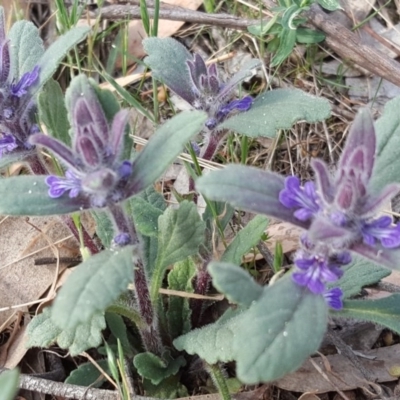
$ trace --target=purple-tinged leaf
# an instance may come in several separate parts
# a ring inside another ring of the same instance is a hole
[[[187,111],[179,114],[168,121],[158,129],[156,133],[151,138],[146,146],[138,155],[134,161],[132,168],[133,172],[130,178],[127,191],[131,195],[138,193],[156,181],[162,174],[165,170],[167,166],[173,162],[183,149],[185,144],[194,136],[202,130],[206,118],[206,114],[200,111]]]
[[[293,210],[286,207],[279,201],[279,194],[285,187],[285,179],[283,176],[270,172],[263,171],[255,168],[237,165],[230,165],[223,169],[218,171],[213,171],[199,178],[196,182],[196,187],[200,193],[212,200],[227,202],[238,208],[252,212],[259,213],[274,217],[291,223],[302,228],[308,228],[310,224],[306,221],[299,221],[293,214]]]
[[[101,153],[104,149],[99,148],[89,136],[78,136],[75,140],[75,150],[80,156],[81,160],[85,163],[88,168],[99,168],[102,164]]]
[[[345,169],[350,165],[354,163],[358,158],[354,159],[354,152],[357,152],[360,147],[364,149],[365,153],[365,157],[363,159],[363,171],[369,179],[371,175],[375,159],[376,141],[375,131],[372,117],[368,109],[361,109],[357,114],[349,133],[343,152],[339,161],[338,170]]]
[[[354,231],[345,226],[340,226],[333,221],[329,220],[327,216],[320,214],[313,220],[309,229],[307,233],[309,239],[314,242],[324,242],[329,244],[333,244],[336,242],[344,243],[348,244],[355,240],[359,239],[360,235],[357,231]]]
[[[365,204],[361,208],[361,214],[368,216],[381,210],[383,206],[387,204],[400,190],[400,184],[394,183],[386,186],[380,191],[378,195],[373,195],[369,196]]]
[[[43,134],[35,134],[30,137],[29,142],[34,145],[40,145],[45,147],[52,151],[56,156],[60,158],[60,160],[69,167],[76,169],[76,161],[73,153],[70,148],[65,145],[60,141],[51,137],[47,136]]]
[[[181,44],[177,41],[171,38],[158,38],[153,37],[144,39],[143,44],[144,48],[148,55],[144,60],[147,65],[151,68],[153,77],[166,84],[170,89],[189,103],[192,104],[195,99],[192,82],[187,61],[191,61],[193,58],[189,51]]]
[[[0,39],[0,85],[3,86],[6,82],[8,79],[11,65],[10,62],[9,46],[7,41],[1,41]],[[1,21],[1,16],[0,19]]]
[[[0,7],[0,43],[4,42],[6,38],[6,37],[5,26],[6,28],[5,21],[4,8],[2,7]]]
[[[17,215],[40,216],[65,214],[89,208],[89,203],[87,199],[81,197],[71,198],[66,194],[56,200],[50,197],[48,193],[48,186],[46,185],[44,176],[20,176],[16,177],[5,178],[0,180],[0,215]]]
[[[111,151],[115,158],[119,158],[121,155],[121,150],[123,150],[123,144],[125,129],[128,122],[130,114],[129,110],[125,109],[118,112],[114,117],[112,122],[111,131],[113,134],[111,138],[110,145]]]
[[[207,76],[207,68],[205,63],[203,59],[199,54],[195,54],[193,60],[194,61],[187,61],[187,65],[188,65],[190,71],[190,75],[194,86],[199,88],[201,81],[201,77],[203,76]]]
[[[260,67],[262,63],[257,59],[251,59],[244,64],[241,70],[234,75],[223,87],[221,91],[220,91],[218,95],[218,99],[222,100],[229,95],[236,86],[245,79],[251,77],[253,74],[253,70]]]
[[[350,250],[366,258],[390,269],[396,270],[400,270],[400,248],[394,249],[388,249],[384,248],[381,244],[377,244],[373,247],[366,244],[360,242],[354,244],[349,247]]]
[[[316,159],[311,160],[311,165],[315,173],[316,180],[319,194],[325,202],[329,204],[333,202],[334,198],[334,191],[331,176],[325,163],[322,160]]]

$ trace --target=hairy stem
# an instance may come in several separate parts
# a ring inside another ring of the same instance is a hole
[[[144,326],[137,325],[142,338],[143,344],[146,350],[157,355],[162,355],[162,346],[161,337],[159,332],[158,319],[152,304],[147,276],[141,257],[138,257],[134,262],[134,283],[137,306],[141,318],[146,325]],[[126,214],[121,205],[117,204],[112,204],[108,207],[114,222],[118,233],[127,233],[130,237],[130,244],[140,245],[139,239],[133,222]]]
[[[206,294],[211,281],[211,277],[206,268],[209,260],[205,260],[207,261],[203,261],[201,268],[198,272],[195,285],[194,292],[197,294],[204,295]],[[191,302],[191,308],[192,312],[191,317],[192,323],[192,327],[195,328],[199,326],[201,321],[203,310],[203,305],[204,301],[201,299],[193,299]]]
[[[219,365],[217,364],[207,364],[206,368],[212,379],[220,394],[222,399],[225,400],[231,400],[231,398],[225,377]]]

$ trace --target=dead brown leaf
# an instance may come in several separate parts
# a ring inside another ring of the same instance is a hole
[[[324,367],[324,363],[321,357],[316,357],[312,359],[324,372],[329,378],[332,383],[322,378],[320,374],[313,366],[308,359],[300,369],[273,383],[279,388],[290,391],[304,392],[323,393],[336,390],[335,387],[342,391],[351,390],[366,386],[366,383],[360,372],[355,368],[347,358],[339,354],[325,356],[330,365],[331,371],[327,371]],[[360,357],[359,360],[367,371],[371,374],[375,382],[390,382],[398,379],[390,375],[389,371],[399,364],[400,350],[400,343],[396,345],[374,349],[363,352],[365,355],[374,357],[374,359],[369,359]]]

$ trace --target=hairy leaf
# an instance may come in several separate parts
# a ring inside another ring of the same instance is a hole
[[[194,94],[188,67],[186,63],[193,58],[189,51],[181,44],[177,41],[171,38],[159,38],[151,37],[143,40],[143,46],[148,55],[144,61],[152,70],[152,76],[164,83],[173,91],[181,97],[190,102],[194,100]]]
[[[122,348],[124,352],[125,356],[129,357],[133,356],[132,348],[129,341],[127,333],[127,328],[123,318],[119,315],[113,312],[106,312],[105,316],[107,324],[110,330],[114,337],[120,341]]]
[[[152,384],[150,380],[144,379],[143,382],[143,387],[147,396],[152,398],[167,399],[174,399],[181,398],[190,396],[187,389],[180,381],[179,376],[175,375],[169,377],[164,380],[158,385]]]
[[[39,68],[39,85],[36,85],[34,89],[39,90],[52,76],[56,71],[60,63],[71,49],[85,38],[90,31],[90,27],[75,27],[71,29],[63,35],[61,36],[49,46],[38,62]]]
[[[52,79],[50,79],[45,85],[43,90],[38,97],[39,114],[41,121],[45,124],[50,135],[60,140],[69,146],[71,145],[71,139],[69,132],[70,127],[69,125],[66,106],[65,107],[64,97],[59,83]]]
[[[398,111],[400,107],[400,97],[396,97],[385,105],[384,111],[382,115],[377,121],[375,125],[377,141],[377,151],[374,169],[370,184],[372,188],[378,193],[387,185],[394,182],[400,182],[400,175],[398,172],[400,165],[400,161],[397,150],[400,146],[400,115]]]
[[[181,367],[187,365],[185,360],[182,355],[175,359],[173,359],[168,351],[166,351],[161,358],[157,356],[152,353],[148,352],[137,354],[134,359],[134,364],[137,370],[138,374],[144,378],[149,379],[153,384],[157,385],[165,379],[172,375],[174,375],[178,372]]]
[[[340,280],[331,285],[333,287],[340,287],[344,294],[344,299],[359,294],[364,286],[375,284],[385,277],[391,274],[391,270],[387,269],[358,256],[352,255],[353,261],[346,269],[344,274]]]
[[[60,327],[64,329],[75,328],[78,324],[88,322],[96,312],[103,311],[127,289],[129,283],[133,282],[133,259],[137,257],[137,249],[133,246],[128,246],[114,251],[108,250],[104,251],[91,257],[79,265],[71,275],[58,294],[52,307],[52,320]]]
[[[192,331],[175,339],[173,343],[176,348],[181,351],[185,350],[188,353],[192,355],[196,354],[202,359],[210,364],[214,364],[220,361],[225,362],[234,360],[233,341],[237,330],[241,322],[241,317],[246,313],[240,308],[234,310],[230,309],[217,321],[204,327]]]
[[[13,370],[7,371],[2,372],[0,376],[0,400],[13,400],[18,391],[19,384],[19,372],[17,368]],[[0,17],[1,19],[1,14]]]
[[[192,255],[197,253],[199,245],[203,242],[205,225],[198,213],[197,208],[195,204],[184,200],[180,205],[178,209],[168,208],[163,215],[159,217],[158,252],[155,268],[151,282],[151,297],[153,302],[157,300],[159,290],[167,267]]]
[[[252,277],[245,271],[236,265],[225,262],[213,262],[208,265],[208,269],[213,279],[213,284],[217,290],[226,295],[229,301],[248,308],[253,302],[259,299],[263,292],[263,287],[256,283]]]
[[[104,383],[105,379],[104,377],[97,367],[91,362],[80,364],[78,368],[72,371],[66,379],[64,383],[70,384],[88,387],[100,387]],[[110,372],[107,360],[97,360],[96,362],[106,373],[110,374]]]
[[[323,296],[313,294],[306,288],[299,287],[292,281],[290,276],[285,276],[271,286],[265,288],[263,294],[240,319],[233,341],[233,350],[237,365],[237,376],[243,382],[249,384],[273,381],[299,368],[309,355],[316,351],[321,343],[327,326],[327,308]]]
[[[291,223],[304,228],[308,227],[309,223],[297,220],[293,215],[293,211],[282,205],[279,200],[279,193],[284,187],[284,177],[277,174],[250,167],[238,165],[229,165],[225,168],[218,171],[213,171],[197,179],[196,184],[196,188],[205,196],[209,199],[217,201],[225,201],[240,209],[271,216]]]
[[[3,154],[0,158],[0,170],[9,166],[13,163],[19,162],[23,162],[24,159],[28,156],[34,154],[36,150],[32,151],[27,150],[29,151],[23,152],[12,152],[7,154]]]
[[[293,50],[296,43],[296,29],[289,29],[284,27],[279,34],[279,42],[277,47],[276,52],[271,61],[271,66],[278,66],[289,57]]]
[[[113,223],[109,216],[107,211],[97,210],[92,209],[90,212],[96,223],[96,235],[100,238],[101,242],[105,248],[110,248],[113,239],[115,234],[114,229]]]
[[[173,339],[180,335],[188,332],[191,328],[190,322],[191,312],[188,299],[177,296],[169,296],[169,304],[167,314],[169,333]],[[190,257],[185,260],[175,264],[173,269],[168,275],[168,288],[172,290],[193,293],[193,287],[192,282],[196,274],[196,267],[192,259]]]
[[[258,244],[262,235],[266,229],[268,224],[268,220],[265,216],[258,215],[253,218],[244,228],[240,230],[232,242],[229,244],[221,258],[221,261],[228,262],[239,265],[242,263],[242,257]]]
[[[142,235],[148,236],[152,236],[157,237],[158,233],[158,220],[159,216],[163,214],[163,210],[161,210],[148,202],[142,198],[138,196],[131,197],[130,204],[131,213],[137,229]]]
[[[105,320],[102,313],[96,313],[85,323],[79,324],[73,328],[69,328],[64,330],[55,325],[51,317],[51,308],[45,308],[42,313],[34,317],[28,326],[27,334],[28,338],[27,347],[38,347],[45,348],[55,343],[64,349],[68,349],[73,357],[90,348],[95,348],[101,344],[102,340],[101,332],[106,326]]]
[[[169,165],[173,162],[183,149],[185,144],[194,136],[199,133],[202,129],[206,119],[206,114],[200,111],[187,111],[179,114],[171,119],[159,128],[133,162],[133,171],[130,180],[130,186],[134,193],[138,193],[153,183],[158,179]]]
[[[67,195],[57,199],[51,198],[48,194],[48,186],[45,184],[43,176],[29,176],[26,175],[0,179],[0,214],[5,215],[17,215],[40,216],[65,214],[80,210],[88,207],[87,200],[80,197],[71,199]]]
[[[277,129],[290,129],[294,123],[304,120],[311,123],[324,120],[330,116],[331,109],[328,101],[323,98],[316,97],[297,89],[275,89],[264,93],[257,97],[249,111],[240,113],[228,119],[221,124],[221,128],[230,129],[239,133],[252,137],[266,136],[267,137],[275,137]]]
[[[396,293],[384,298],[376,300],[348,300],[344,302],[344,306],[341,311],[333,313],[333,315],[341,317],[373,322],[386,327],[399,334],[400,332],[400,294]]]
[[[33,23],[24,20],[20,20],[13,24],[8,34],[8,38],[10,41],[10,49],[11,65],[13,69],[12,76],[16,79],[21,78],[24,73],[31,72],[37,64],[44,52],[43,43],[38,30]]]

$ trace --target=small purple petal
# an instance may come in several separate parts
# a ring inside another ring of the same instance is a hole
[[[65,177],[55,176],[52,175],[47,177],[45,181],[49,188],[48,194],[52,198],[57,198],[62,196],[65,192],[70,191],[69,196],[71,198],[77,197],[81,189],[81,182],[79,178],[71,171],[67,169]]]
[[[343,308],[343,303],[342,299],[343,295],[343,291],[339,288],[338,287],[329,290],[323,294],[324,297],[327,304],[332,308],[336,310],[339,310]]]
[[[319,210],[318,199],[313,182],[308,182],[304,188],[300,188],[300,180],[295,176],[285,178],[285,188],[279,194],[279,200],[286,208],[299,208],[295,211],[294,216],[301,221],[305,221],[313,217]]]
[[[39,67],[35,66],[33,70],[30,72],[25,73],[21,78],[17,84],[12,84],[10,88],[11,94],[16,97],[21,97],[26,94],[28,90],[37,80],[39,76]]]
[[[217,120],[214,118],[209,118],[205,123],[205,125],[209,130],[213,130],[217,125]]]
[[[395,248],[400,246],[400,226],[392,224],[392,219],[388,216],[383,216],[375,220],[369,222],[365,222],[361,228],[361,232],[365,243],[373,247],[378,239],[384,248]]]
[[[131,236],[127,233],[121,233],[117,235],[116,235],[113,240],[115,244],[119,245],[120,246],[124,246],[128,245],[131,241]]]
[[[6,153],[11,152],[18,147],[16,140],[14,136],[9,134],[4,134],[0,139],[0,157],[4,155]]]
[[[217,114],[218,119],[222,119],[225,117],[232,111],[237,110],[241,112],[248,111],[251,107],[253,103],[253,99],[251,96],[247,96],[239,100],[234,100],[230,102],[222,107],[220,109]]]
[[[123,161],[123,162],[119,168],[118,167],[118,172],[119,176],[123,179],[128,179],[132,172],[132,163],[128,161]]]

